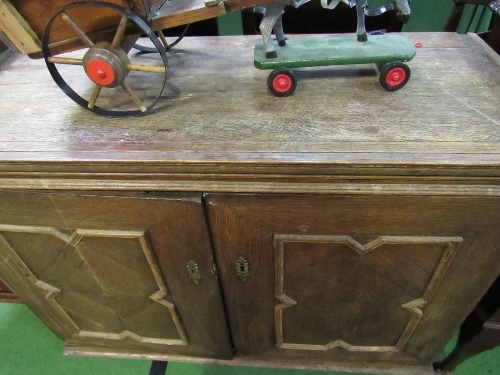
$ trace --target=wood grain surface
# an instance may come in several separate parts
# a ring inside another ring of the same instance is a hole
[[[24,0],[9,1],[29,25],[39,39],[41,41],[46,27],[51,18],[58,12],[65,7],[76,2],[71,0],[38,1]],[[112,27],[116,28],[119,23],[119,15],[117,23],[112,11],[101,8],[99,9],[87,7],[72,14],[78,24],[85,32],[100,31]],[[107,2],[122,6],[128,7],[137,14],[145,17],[149,16],[149,7],[144,0],[134,0],[127,2],[120,0],[107,0]],[[75,34],[70,32],[56,23],[51,42],[60,42],[75,36]]]
[[[94,115],[80,108],[64,95],[52,81],[43,63],[20,56],[8,62],[0,73],[0,95],[7,99],[0,104],[3,115],[0,154],[1,172],[44,171],[74,172],[80,161],[88,161],[92,173],[115,171],[137,173],[165,171],[212,173],[325,174],[389,174],[408,175],[499,176],[500,150],[500,114],[495,103],[500,94],[498,59],[494,60],[472,36],[428,33],[407,35],[411,40],[425,43],[411,63],[412,77],[406,88],[394,93],[387,93],[379,86],[376,68],[370,65],[298,70],[299,86],[293,97],[277,98],[268,93],[266,85],[267,72],[252,68],[252,53],[257,37],[222,37],[186,38],[170,56],[170,71],[166,89],[154,113],[146,117],[130,119],[109,119]],[[69,67],[73,76],[84,90],[90,91],[93,87],[80,67]],[[158,76],[151,74],[144,77],[143,85],[155,85]],[[79,166],[78,173],[86,172],[86,166]]]
[[[212,255],[200,194],[106,195],[61,193],[21,193],[1,191],[0,196],[0,272],[2,278],[53,331],[68,344],[113,348],[117,350],[160,352],[164,354],[191,355],[198,357],[231,358],[233,354],[217,277],[213,272]],[[195,286],[189,279],[185,264],[194,259],[199,263],[203,282]]]
[[[209,7],[205,5],[205,0],[184,0],[181,2],[168,2],[163,5],[154,17],[149,24],[153,30],[159,30],[187,24],[210,18],[214,18],[225,14],[225,7],[223,2],[221,2],[217,5]]]

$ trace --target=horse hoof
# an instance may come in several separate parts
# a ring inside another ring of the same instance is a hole
[[[397,15],[398,20],[405,24],[409,21],[410,15],[408,14],[403,14],[400,12],[398,12]]]
[[[367,34],[365,33],[363,34],[357,35],[357,41],[362,42],[367,42],[368,38],[367,39]]]
[[[276,51],[269,51],[271,52],[266,52],[266,58],[277,58],[278,56]]]
[[[285,40],[278,41],[278,45],[281,47],[287,46],[286,45],[286,40],[284,39]]]

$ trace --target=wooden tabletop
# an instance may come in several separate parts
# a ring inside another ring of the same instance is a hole
[[[253,68],[253,46],[260,38],[256,36],[185,38],[169,56],[169,74],[166,88],[153,114],[139,118],[104,118],[80,108],[62,93],[52,80],[43,62],[19,55],[0,67],[1,124],[0,149],[0,178],[4,181],[22,176],[79,177],[83,173],[91,173],[109,177],[109,173],[150,174],[161,173],[198,174],[203,182],[216,175],[256,176],[301,175],[430,176],[500,178],[500,58],[492,52],[475,36],[450,33],[411,33],[406,35],[411,41],[424,43],[410,63],[412,74],[409,83],[399,91],[391,93],[384,91],[378,81],[378,73],[374,65],[339,66],[297,70],[298,86],[291,97],[278,98],[269,94],[266,83],[269,72]],[[79,66],[71,72],[89,91],[92,86]],[[158,84],[158,76],[150,74],[143,85]]]

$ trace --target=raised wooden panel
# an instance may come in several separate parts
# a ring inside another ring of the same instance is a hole
[[[200,357],[229,358],[232,354],[224,309],[217,278],[211,271],[214,267],[211,247],[200,195],[192,194],[146,195],[142,197],[116,194],[8,193],[0,191],[0,204],[7,208],[0,213],[0,274],[16,292],[26,297],[26,303],[64,340],[70,352],[86,352],[91,349],[115,354],[124,353],[142,355],[153,352],[159,355],[192,355]],[[200,263],[200,282],[195,286],[189,277],[186,258]]]
[[[36,228],[17,226],[0,226],[0,241],[4,252],[10,252],[12,257],[18,256],[27,276],[34,285],[46,292],[46,297],[55,309],[59,309],[69,325],[74,326],[80,337],[98,337],[113,340],[122,340],[128,336],[140,342],[147,342],[168,345],[186,345],[187,341],[183,326],[168,293],[157,263],[143,232],[89,231],[78,229],[68,236],[54,228]]]
[[[283,349],[323,351],[339,348],[356,352],[386,352],[403,350],[423,315],[423,309],[439,286],[462,240],[458,237],[400,237],[392,236],[380,237],[364,245],[347,236],[274,235],[274,246],[276,298],[279,303],[275,307],[276,347]],[[331,337],[331,341],[325,342],[324,337]],[[302,327],[299,332],[295,327]]]
[[[500,199],[428,196],[423,189],[420,196],[320,195],[281,195],[209,194],[205,196],[234,345],[238,354],[292,361],[319,361],[330,364],[361,363],[398,364],[414,368],[431,364],[451,336],[500,272],[500,232],[495,222],[500,222]],[[248,262],[248,278],[244,281],[237,276],[236,262],[241,257]]]

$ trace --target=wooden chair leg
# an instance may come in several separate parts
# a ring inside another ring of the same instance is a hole
[[[452,354],[443,362],[435,365],[436,368],[444,372],[452,371],[459,365],[469,358],[475,355],[494,348],[500,345],[500,276],[485,295],[477,307],[464,322],[461,328],[457,346]]]
[[[495,52],[500,55],[500,15],[496,14],[493,15],[492,23],[492,27],[490,32],[486,41]]]
[[[454,9],[453,10],[450,14],[444,28],[445,33],[446,32],[456,32],[461,18],[465,7],[465,4],[461,3],[455,3]]]

